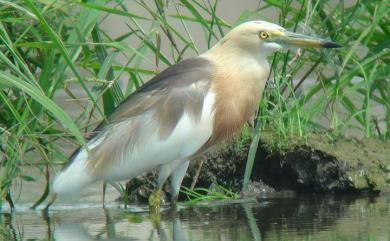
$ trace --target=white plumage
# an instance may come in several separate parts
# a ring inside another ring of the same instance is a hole
[[[157,125],[156,120],[151,119],[151,114],[144,113],[143,119],[152,122],[143,126],[148,127],[142,130],[143,136],[143,140],[135,146],[134,150],[130,150],[122,156],[122,160],[113,162],[109,169],[105,171],[105,179],[111,181],[120,181],[133,178],[145,172],[161,169],[165,166],[169,166],[168,169],[173,171],[182,163],[188,161],[188,157],[194,154],[211,136],[213,127],[213,107],[215,94],[210,92],[206,96],[203,106],[201,118],[199,122],[194,121],[188,114],[184,113],[170,136],[166,139],[161,140],[158,135],[157,129],[150,126]],[[69,167],[58,175],[54,181],[53,186],[53,190],[60,195],[69,195],[79,191],[85,186],[93,182],[99,178],[91,176],[87,166],[88,155],[86,150],[82,149],[77,155]],[[88,146],[90,150],[94,148],[99,148],[99,144],[104,141],[105,135],[99,139],[91,140]],[[119,127],[116,131],[120,131]]]

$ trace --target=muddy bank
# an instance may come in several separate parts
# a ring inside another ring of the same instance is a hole
[[[350,139],[343,137],[339,137],[335,140],[330,139],[328,134],[324,132],[314,133],[305,138],[291,137],[282,142],[277,142],[278,138],[270,132],[263,132],[262,137],[261,144],[257,154],[256,164],[253,173],[253,180],[260,179],[277,189],[289,189],[297,191],[310,192],[388,192],[390,189],[390,142],[385,142],[374,139]]]
[[[341,136],[336,140],[331,140],[326,132],[313,133],[305,138],[291,137],[282,140],[270,132],[263,132],[255,160],[250,189],[246,195],[253,195],[262,196],[279,191],[289,190],[299,192],[315,193],[352,192],[390,192],[390,142],[385,142],[373,139],[349,139]],[[247,155],[251,140],[250,134],[246,131],[233,140],[220,146],[192,162],[183,183],[187,187],[218,188],[218,184],[239,194],[241,190]],[[155,186],[156,174],[149,174],[133,180],[127,184],[127,189],[130,194],[130,202],[145,202],[148,196]],[[165,185],[164,190],[169,201],[169,185]],[[184,199],[184,194],[179,198]]]

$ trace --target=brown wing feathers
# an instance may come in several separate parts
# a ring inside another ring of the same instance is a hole
[[[145,84],[122,102],[107,119],[109,123],[102,123],[94,130],[94,136],[91,140],[92,142],[104,137],[103,141],[96,146],[99,148],[91,148],[89,156],[89,164],[92,170],[99,172],[98,169],[104,168],[105,164],[108,160],[119,160],[123,159],[121,155],[135,147],[135,145],[142,143],[142,136],[149,136],[143,132],[150,131],[157,131],[161,139],[169,137],[183,114],[186,113],[196,122],[200,120],[204,99],[210,87],[214,72],[213,65],[209,60],[198,57],[183,61],[163,71]],[[158,124],[153,126],[152,122]]]
[[[121,104],[117,108],[114,112],[108,119],[109,124],[121,122],[124,119],[139,115],[145,112],[152,110],[156,112],[156,117],[161,127],[165,125],[174,127],[184,111],[194,115],[194,119],[197,119],[201,112],[204,96],[206,95],[211,83],[213,72],[213,66],[211,62],[205,59],[199,57],[185,60],[163,71],[148,82],[131,95]],[[167,118],[165,113],[169,113],[170,118]]]

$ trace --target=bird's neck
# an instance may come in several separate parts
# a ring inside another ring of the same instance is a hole
[[[265,59],[259,59],[247,54],[242,55],[235,51],[215,47],[201,56],[211,61],[215,65],[214,77],[211,86],[211,91],[215,93],[214,114],[214,129],[213,134],[208,144],[218,142],[231,136],[238,131],[244,124],[254,113],[258,106],[259,100],[263,92],[269,72],[269,66]]]
[[[224,65],[231,67],[240,67],[251,66],[248,70],[253,72],[253,69],[250,69],[254,66],[259,66],[265,71],[269,71],[269,65],[267,59],[269,53],[260,51],[250,51],[236,46],[228,41],[226,42],[221,41],[206,52],[201,55],[201,57],[204,57],[218,63],[223,63]]]
[[[263,92],[270,70],[268,62],[264,59],[260,60],[251,55],[241,55],[234,51],[222,53],[215,49],[203,56],[213,62],[215,66],[215,76],[211,86],[217,97],[224,100],[223,102],[227,105],[231,104],[229,113],[234,114],[243,118],[248,118],[257,107],[258,102]]]
[[[235,84],[243,88],[243,89],[252,88],[262,92],[269,74],[270,70],[269,64],[265,56],[257,53],[253,53],[245,51],[241,51],[233,46],[218,44],[200,56],[209,60],[216,65],[215,74],[216,72],[216,80],[224,81],[227,84]]]

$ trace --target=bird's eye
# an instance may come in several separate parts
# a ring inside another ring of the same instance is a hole
[[[266,39],[269,38],[269,34],[268,33],[264,31],[260,31],[259,33],[259,37],[262,39]]]

